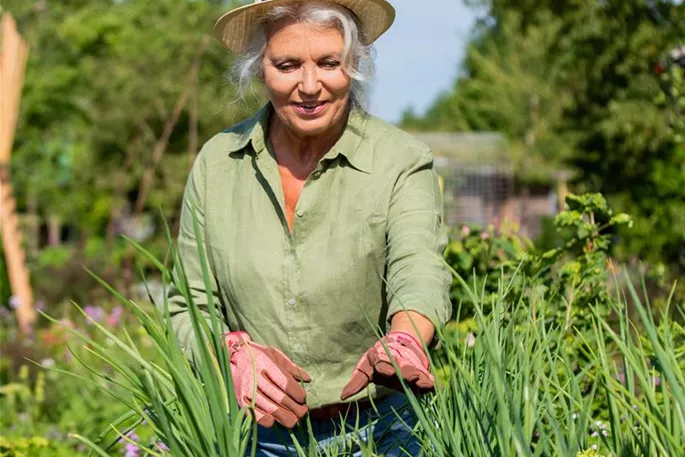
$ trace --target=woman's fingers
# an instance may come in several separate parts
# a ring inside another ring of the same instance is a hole
[[[275,418],[271,414],[267,413],[259,408],[257,407],[252,408],[252,409],[256,422],[261,426],[267,428],[271,428],[275,422]],[[249,415],[249,409],[248,412]]]
[[[377,360],[374,365],[375,371],[380,374],[386,376],[394,376],[396,373],[395,367],[393,366],[391,362],[383,360]]]
[[[421,389],[426,390],[430,390],[434,388],[435,382],[433,375],[430,373],[420,373],[415,385]]]
[[[343,390],[339,399],[344,400],[359,392],[367,386],[372,378],[374,370],[367,356],[366,352],[355,368],[352,376],[343,389]]]
[[[275,420],[285,427],[292,428],[296,425],[299,419],[296,415],[273,401],[266,395],[259,390],[254,401],[255,418],[259,425],[266,427],[272,427]],[[252,403],[252,399],[247,399],[251,405]]]
[[[261,370],[261,376],[267,376],[269,382],[299,403],[304,404],[306,400],[306,392],[297,380],[292,376],[283,372],[280,367],[273,364],[270,364]]]
[[[421,390],[428,390],[434,388],[434,380],[432,375],[426,370],[413,364],[406,360],[402,360],[400,356],[394,360],[402,377],[407,383],[412,384]],[[372,353],[369,358],[373,365],[375,372],[380,375],[388,377],[392,377],[397,375],[397,371],[395,367],[385,354]]]
[[[267,371],[261,373],[267,381],[271,381],[271,383],[265,382],[260,385],[260,388],[263,394],[267,396],[276,403],[283,406],[295,414],[298,418],[302,418],[307,413],[308,409],[305,403],[306,399],[306,393],[299,384],[295,385],[303,392],[296,391],[294,397],[289,390],[283,390],[273,381],[271,373]]]
[[[273,347],[266,348],[266,350],[274,362],[281,367],[284,371],[292,376],[297,380],[300,380],[304,382],[310,382],[312,377],[303,369],[290,360],[283,352]]]
[[[263,383],[260,388],[275,401],[280,402],[283,397],[292,400],[293,404],[297,403],[304,406],[307,399],[307,394],[300,384],[292,378],[286,375],[279,376],[279,373],[272,373],[271,371],[263,370],[262,375],[268,382]],[[279,382],[274,378],[279,378],[281,382]],[[282,377],[286,378],[284,383]],[[294,409],[291,411],[298,413]],[[305,413],[307,412],[305,407]]]

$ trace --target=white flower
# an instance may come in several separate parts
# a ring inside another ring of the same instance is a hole
[[[50,358],[46,358],[41,360],[40,365],[44,368],[50,368],[55,366],[55,362],[54,359]]]
[[[465,345],[470,348],[474,346],[476,341],[476,336],[471,332],[469,332],[465,339]]]

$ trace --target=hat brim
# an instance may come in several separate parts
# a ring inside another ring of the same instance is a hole
[[[300,1],[302,0],[266,0],[259,3],[255,3],[243,6],[230,11],[219,18],[214,27],[215,38],[235,54],[243,54],[247,49],[254,24],[270,9],[278,5]],[[347,8],[355,14],[361,26],[365,44],[371,44],[386,31],[390,28],[395,18],[395,8],[386,0],[325,0],[331,3],[338,4]]]

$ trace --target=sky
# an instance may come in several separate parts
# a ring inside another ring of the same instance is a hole
[[[417,113],[422,113],[439,94],[450,89],[457,75],[468,39],[468,35],[475,19],[475,13],[464,6],[461,0],[391,0],[397,12],[395,23],[375,44],[376,52],[376,78],[371,90],[370,112],[390,122],[397,122],[405,108],[413,105]]]

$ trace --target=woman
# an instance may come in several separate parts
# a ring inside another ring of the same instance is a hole
[[[385,349],[393,356],[407,385],[419,393],[434,387],[424,347],[432,341],[436,325],[444,325],[450,313],[448,294],[451,279],[440,258],[447,239],[442,229],[440,191],[429,149],[408,135],[363,111],[365,82],[372,71],[371,44],[393,23],[395,11],[386,0],[260,0],[227,13],[216,23],[216,37],[239,57],[237,72],[244,87],[254,75],[263,81],[270,102],[252,117],[212,138],[202,149],[189,177],[184,197],[178,248],[195,302],[206,309],[207,301],[193,226],[192,207],[198,219],[214,284],[211,292],[225,315],[226,342],[230,347],[232,373],[240,405],[252,405],[258,425],[258,456],[291,456],[284,429],[293,428],[307,414],[313,425],[314,437],[322,446],[339,434],[341,416],[350,424],[370,424],[361,440],[372,436],[379,452],[389,456],[404,455],[397,440],[414,455],[419,451],[407,428],[391,410],[406,404],[396,372]],[[170,290],[174,328],[192,359],[194,338],[187,307],[179,291]],[[401,417],[412,424],[408,411]],[[376,329],[386,334],[379,341]]]

